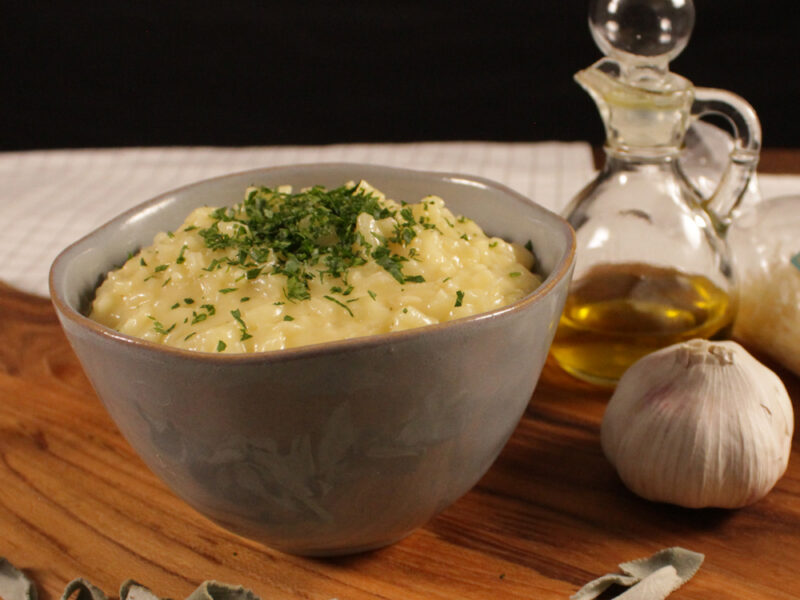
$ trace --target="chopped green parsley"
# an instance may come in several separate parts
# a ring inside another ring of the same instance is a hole
[[[225,265],[241,268],[247,279],[256,279],[264,273],[281,274],[287,278],[285,296],[291,301],[310,298],[309,281],[317,277],[345,277],[349,268],[365,264],[370,257],[400,283],[422,281],[421,277],[404,275],[403,264],[409,259],[392,251],[390,243],[407,246],[416,235],[416,221],[410,207],[394,211],[382,205],[377,196],[354,185],[329,189],[319,186],[297,193],[286,193],[265,187],[251,188],[242,204],[235,207],[217,209],[211,214],[213,221],[209,227],[197,231],[209,249],[227,251],[227,258],[216,258],[204,269],[212,271]],[[394,217],[397,222],[392,237],[368,244],[356,229],[357,219],[363,212],[378,220]],[[230,225],[220,229],[222,223]]]
[[[247,332],[247,326],[241,316],[241,312],[237,309],[230,312],[231,314],[237,322],[239,324],[241,336],[240,340],[243,341],[252,338],[252,335]]]
[[[354,316],[351,310],[347,305],[336,299],[330,296],[326,295],[325,294],[324,298],[340,306],[346,310],[352,318]]]
[[[169,328],[165,328],[164,325],[157,320],[152,315],[148,315],[148,318],[152,320],[154,324],[153,327],[155,332],[161,335],[165,335],[171,332],[175,328],[176,324],[174,322]]]
[[[187,244],[183,244],[179,253],[176,259],[176,264],[181,264],[185,262],[185,259],[184,254],[188,246]]]

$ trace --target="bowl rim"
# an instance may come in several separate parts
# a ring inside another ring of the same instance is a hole
[[[64,248],[52,263],[48,278],[51,300],[60,316],[93,335],[164,356],[203,362],[222,362],[236,364],[271,363],[370,348],[394,342],[401,342],[420,337],[426,337],[436,332],[454,328],[472,328],[481,322],[520,312],[548,295],[569,273],[575,261],[576,237],[573,229],[561,216],[502,183],[479,176],[461,173],[429,171],[367,163],[343,162],[314,162],[277,165],[233,172],[192,182],[163,192],[126,210]],[[72,307],[62,296],[57,280],[71,259],[90,239],[150,207],[188,190],[208,183],[250,174],[270,172],[300,168],[356,169],[361,168],[382,170],[397,175],[419,176],[487,188],[491,188],[554,217],[554,222],[569,239],[569,246],[542,283],[534,290],[514,302],[496,309],[443,322],[405,330],[388,332],[317,343],[275,350],[239,353],[219,353],[186,349],[161,344],[120,332],[93,320]]]

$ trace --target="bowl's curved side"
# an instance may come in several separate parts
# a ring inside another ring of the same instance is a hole
[[[358,347],[281,362],[208,365],[182,358],[145,355],[138,348],[64,325],[78,355],[114,421],[141,458],[181,497],[205,515],[232,530],[288,552],[306,554],[351,552],[388,543],[412,531],[470,489],[492,464],[516,426],[533,392],[560,314],[566,292],[566,278],[544,298],[523,310],[439,332],[372,347]]]
[[[61,254],[50,274],[54,304],[69,339],[96,390],[118,427],[150,468],[182,498],[210,518],[231,529],[288,552],[319,555],[353,552],[386,544],[411,532],[472,487],[494,461],[521,417],[536,384],[561,313],[574,260],[574,235],[561,219],[511,191],[490,182],[436,174],[417,174],[413,186],[404,170],[348,165],[319,165],[309,170],[309,166],[238,174],[176,191],[122,216]],[[164,218],[182,219],[190,208],[226,194],[235,203],[247,184],[337,185],[357,173],[393,197],[415,201],[427,193],[442,195],[450,206],[483,224],[488,231],[521,242],[532,240],[548,278],[538,291],[502,310],[426,328],[271,353],[226,356],[171,349],[112,332],[81,315],[81,304],[93,289],[99,276],[165,226]]]

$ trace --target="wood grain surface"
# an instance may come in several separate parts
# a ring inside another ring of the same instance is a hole
[[[390,548],[351,557],[320,560],[288,556],[220,529],[180,501],[139,460],[105,412],[62,333],[49,301],[21,293],[0,284],[0,552],[38,584],[41,600],[57,600],[67,582],[82,575],[114,597],[122,581],[132,577],[163,597],[184,598],[206,578],[247,586],[264,599],[545,599],[566,598],[588,580],[617,569],[618,564],[676,544],[707,555],[699,574],[670,598],[727,600],[800,598],[800,435],[795,436],[789,470],[766,499],[741,510],[689,510],[642,500],[625,489],[601,453],[598,431],[608,394],[578,384],[549,365],[523,418],[502,455],[476,487],[424,527]],[[800,379],[773,365],[790,390],[800,430]]]

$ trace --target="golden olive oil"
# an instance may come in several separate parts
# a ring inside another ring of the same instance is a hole
[[[663,347],[697,337],[704,338],[722,337],[729,333],[735,308],[728,294],[704,276],[686,274],[674,269],[633,263],[598,265],[572,284],[551,350],[553,356],[562,368],[578,378],[602,385],[614,385],[629,365],[643,356]]]

